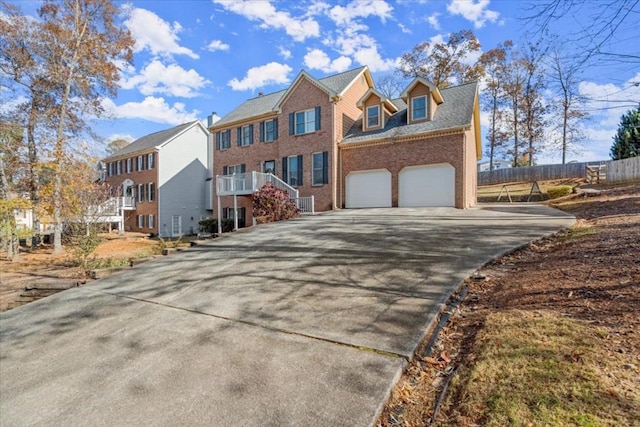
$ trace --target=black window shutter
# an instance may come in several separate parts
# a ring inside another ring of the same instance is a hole
[[[240,173],[245,173],[246,171],[246,169],[245,164],[241,164],[240,167]]]
[[[302,155],[298,155],[297,157],[298,165],[298,186],[302,186],[303,184],[303,157]]]
[[[228,166],[224,166],[223,169],[223,175],[228,175]]]
[[[217,132],[216,135],[216,148],[219,150],[221,150],[221,132]]]
[[[237,145],[240,146],[241,146],[242,142],[242,129],[243,128],[239,127],[237,129]]]
[[[274,131],[274,140],[277,140],[278,138],[278,119],[274,119],[273,123]]]
[[[323,153],[323,184],[327,184],[329,183],[328,174],[328,152],[326,151],[324,152]]]
[[[290,113],[289,116],[289,135],[294,135],[295,133],[295,115],[294,113]]]
[[[287,157],[283,157],[282,160],[282,179],[283,181],[288,183],[288,161]]]
[[[264,142],[265,140],[265,122],[260,122],[259,125],[259,140],[260,142]]]
[[[254,132],[254,127],[252,123],[250,126],[249,124],[249,136],[250,134],[249,144],[251,145],[253,144]]]
[[[321,120],[320,116],[321,110],[321,106],[320,108],[319,106],[315,108],[315,131],[320,130],[321,126]]]

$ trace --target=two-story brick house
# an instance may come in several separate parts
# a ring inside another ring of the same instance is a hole
[[[103,161],[106,168],[104,180],[110,187],[113,196],[120,198],[124,219],[124,230],[155,234],[165,237],[175,237],[180,235],[197,233],[199,220],[209,215],[211,195],[207,180],[211,175],[212,152],[209,133],[206,127],[199,120],[147,135],[134,141]]]
[[[218,176],[244,176],[251,171],[272,173],[296,189],[300,196],[315,196],[315,212],[343,208],[409,206],[451,206],[466,208],[475,204],[476,162],[480,154],[478,94],[475,83],[441,90],[423,79],[415,79],[403,93],[400,99],[389,100],[376,90],[368,67],[359,68],[317,80],[303,70],[287,89],[246,101],[211,127],[215,142],[214,174]],[[222,217],[232,217],[235,202],[241,219],[249,221],[251,209],[250,191],[237,192],[243,197],[230,198],[228,190],[220,199]]]

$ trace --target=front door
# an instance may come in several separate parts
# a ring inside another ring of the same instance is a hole
[[[178,237],[182,235],[181,224],[181,215],[175,215],[173,216],[172,217],[172,237]]]

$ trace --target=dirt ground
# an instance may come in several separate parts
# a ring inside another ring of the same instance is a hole
[[[379,421],[379,426],[449,425],[464,426],[481,425],[483,420],[457,412],[454,395],[433,420],[434,411],[451,374],[459,367],[472,364],[475,357],[474,339],[488,313],[512,310],[546,310],[577,320],[606,335],[605,345],[607,352],[625,356],[627,369],[638,371],[636,385],[620,385],[633,388],[636,393],[640,383],[640,318],[637,311],[640,307],[640,182],[616,187],[588,186],[602,192],[586,197],[575,194],[547,202],[553,206],[575,215],[578,223],[571,229],[533,243],[491,263],[478,271],[475,278],[469,278],[464,282],[469,291],[463,301],[442,331],[432,353],[426,356],[422,350],[408,368],[396,387]]]
[[[52,256],[52,247],[44,245],[33,252],[26,248],[22,248],[19,257],[13,261],[8,261],[5,254],[0,254],[0,312],[9,309],[11,304],[27,286],[36,286],[40,284],[58,281],[63,282],[83,281],[88,280],[83,270],[75,265],[72,255],[68,253]],[[125,233],[125,235],[109,234],[102,235],[104,240],[95,252],[96,258],[101,260],[126,259],[153,254],[159,244],[157,240],[150,239],[141,233]]]

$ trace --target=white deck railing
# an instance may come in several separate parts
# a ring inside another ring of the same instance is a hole
[[[291,199],[296,205],[302,214],[308,214],[315,215],[314,202],[314,196],[299,197]]]
[[[218,196],[237,195],[249,195],[263,187],[266,183],[270,182],[277,188],[288,193],[291,198],[298,198],[299,195],[297,190],[271,173],[261,173],[255,172],[251,172],[229,175],[218,175],[216,178],[216,190]]]
[[[123,209],[128,210],[135,209],[135,197],[112,197],[101,204],[96,206],[90,206],[87,210],[87,216],[109,216],[120,215],[120,210]]]

